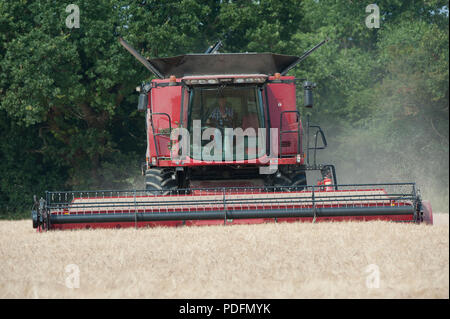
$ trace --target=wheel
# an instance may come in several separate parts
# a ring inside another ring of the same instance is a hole
[[[279,172],[270,176],[266,182],[266,186],[268,186],[275,191],[294,191],[292,190],[298,191],[303,190],[307,184],[306,177],[306,173],[303,171],[298,171],[288,175],[284,173]]]
[[[292,179],[291,177],[292,183],[291,185],[294,189],[299,190],[303,190],[304,188],[307,184],[306,174],[303,170],[302,172],[297,172],[293,174],[292,175]]]
[[[282,174],[274,174],[276,175],[272,177],[272,182],[273,190],[276,191],[289,191],[291,190],[290,187],[292,183],[292,181],[286,176]]]
[[[177,181],[171,177],[176,173],[173,169],[161,168],[153,168],[146,170],[145,177],[146,191],[152,191],[151,193],[155,195],[165,195],[175,193],[178,187]]]

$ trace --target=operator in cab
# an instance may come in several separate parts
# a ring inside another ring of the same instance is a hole
[[[218,97],[218,104],[210,113],[208,118],[206,122],[207,126],[216,128],[220,129],[229,128],[233,128],[236,123],[236,114],[233,109],[231,105],[224,96]]]

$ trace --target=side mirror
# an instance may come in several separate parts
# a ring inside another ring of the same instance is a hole
[[[148,101],[148,94],[146,93],[141,93],[139,94],[138,107],[138,111],[145,111],[147,109]]]
[[[313,106],[313,97],[312,88],[313,90],[316,86],[316,84],[308,81],[306,81],[303,83],[304,93],[304,106],[308,108],[312,108]]]
[[[136,91],[140,93],[139,95],[138,104],[138,111],[146,111],[148,104],[148,94],[150,91],[152,87],[150,83],[142,83],[142,85],[137,87],[136,86]]]

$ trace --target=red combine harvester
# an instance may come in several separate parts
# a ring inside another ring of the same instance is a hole
[[[316,84],[286,75],[288,71],[327,41],[323,41],[299,57],[267,53],[217,53],[220,41],[203,53],[146,60],[120,37],[119,42],[158,78],[138,87],[139,97],[138,110],[146,112],[147,144],[146,161],[142,171],[145,176],[145,190],[117,191],[82,191],[46,192],[46,197],[36,201],[32,211],[33,227],[39,230],[62,229],[232,224],[304,221],[381,220],[432,224],[432,212],[430,203],[421,199],[414,183],[406,183],[338,185],[335,167],[331,164],[316,164],[316,152],[327,147],[326,138],[320,126],[311,124],[308,116],[305,129],[303,128],[296,101],[296,87],[299,82],[304,90],[304,107],[313,107],[312,91]],[[321,178],[317,185],[308,185],[306,171],[319,171]]]

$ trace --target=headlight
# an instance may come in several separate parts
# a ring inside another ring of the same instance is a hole
[[[206,84],[210,84],[212,85],[222,83],[232,83],[230,82],[237,83],[263,83],[267,80],[266,79],[265,77],[247,77],[243,78],[237,78],[231,79],[233,78],[215,79],[185,79],[184,81],[187,85]]]
[[[218,84],[219,82],[219,80],[217,79],[188,79],[184,80],[187,85],[202,84]]]
[[[249,77],[247,78],[236,78],[234,79],[234,83],[264,83],[266,79],[263,77]]]

